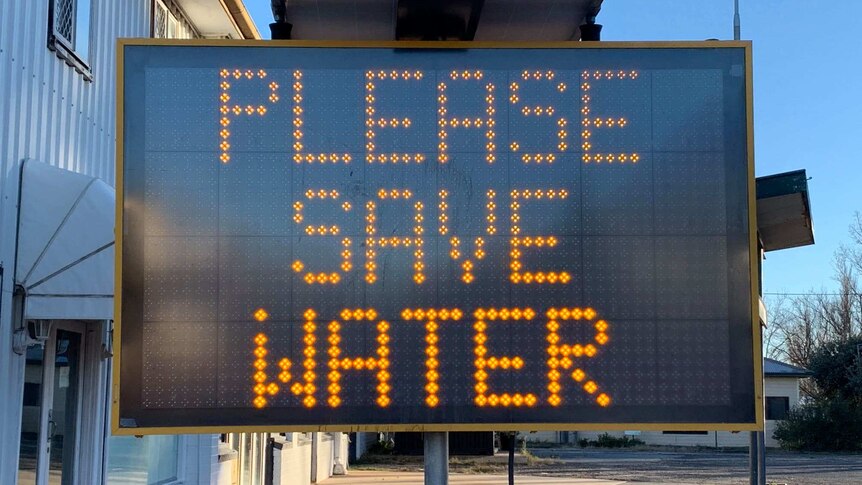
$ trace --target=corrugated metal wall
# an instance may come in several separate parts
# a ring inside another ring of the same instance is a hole
[[[0,484],[15,483],[20,422],[23,358],[11,351],[12,279],[15,240],[18,162],[27,157],[67,169],[99,177],[114,185],[116,38],[121,37],[144,37],[149,35],[151,0],[92,0],[90,63],[94,81],[89,82],[47,48],[48,0],[0,0],[0,261],[4,269],[2,298],[0,302],[0,433]]]
[[[91,25],[90,65],[94,80],[90,83],[47,48],[48,0],[0,0],[0,115],[0,156],[5,170],[10,163],[25,157],[37,159],[60,167],[97,176],[112,184],[114,180],[114,99],[116,68],[115,63],[116,41],[117,37],[144,37],[149,35],[151,0],[94,0]]]

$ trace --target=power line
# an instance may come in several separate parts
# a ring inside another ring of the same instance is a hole
[[[778,296],[862,296],[862,293],[833,293],[825,292],[827,293],[819,292],[796,293],[776,292],[765,292],[761,295]]]

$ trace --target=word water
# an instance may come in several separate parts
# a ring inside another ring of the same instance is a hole
[[[535,407],[543,402],[556,408],[564,402],[561,393],[564,385],[573,381],[601,407],[609,407],[612,398],[579,366],[578,361],[595,357],[601,347],[609,343],[609,323],[600,318],[593,308],[550,308],[541,317],[533,308],[478,308],[469,316],[459,309],[408,309],[401,311],[400,318],[403,322],[420,322],[424,324],[425,407],[434,408],[441,404],[439,331],[441,327],[469,319],[473,329],[473,403],[479,407]],[[370,372],[376,379],[374,403],[383,409],[393,403],[390,393],[395,385],[390,370],[393,364],[390,360],[392,323],[382,319],[375,309],[342,309],[338,318],[325,323],[328,334],[323,350],[325,354],[325,405],[335,409],[341,405],[342,382],[347,372]],[[294,370],[294,362],[287,358],[273,358],[266,347],[270,340],[265,330],[257,333],[253,340],[253,406],[264,409],[269,403],[268,397],[275,396],[284,390],[300,398],[304,408],[314,408],[319,404],[317,379],[319,367],[316,331],[322,323],[316,310],[308,309],[303,313],[304,349],[301,370]],[[509,393],[491,391],[488,382],[491,372],[502,370],[516,373],[527,364],[522,356],[515,355],[494,355],[489,348],[487,330],[494,322],[511,321],[533,322],[542,317],[545,326],[547,365],[545,392]],[[377,332],[375,355],[346,356],[341,347],[341,330],[346,324],[371,324]],[[564,342],[559,333],[562,325],[573,323],[592,326],[595,332],[591,342]],[[270,314],[260,307],[252,317],[264,326]]]

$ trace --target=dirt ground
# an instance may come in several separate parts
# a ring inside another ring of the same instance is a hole
[[[527,456],[519,455],[516,461],[516,474],[533,476],[587,478],[633,482],[713,484],[748,484],[748,453],[740,451],[698,450],[659,448],[628,450],[614,450],[570,448],[532,448]],[[862,454],[801,453],[767,450],[767,481],[772,484],[805,485],[862,485]],[[506,455],[499,455],[492,457],[454,457],[449,460],[451,473],[498,474],[506,472]],[[381,455],[366,457],[360,464],[352,465],[354,469],[375,470],[421,471],[423,457]]]

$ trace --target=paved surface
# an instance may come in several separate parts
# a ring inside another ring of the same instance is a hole
[[[532,454],[554,462],[535,466],[525,465],[524,472],[549,476],[577,476],[639,482],[714,484],[748,484],[748,453],[733,452],[699,451],[695,452],[606,450],[585,450],[573,448],[531,449]],[[767,450],[767,482],[772,483],[782,483],[804,485],[862,484],[862,454],[793,453],[775,450]]]
[[[375,485],[379,484],[394,485],[415,485],[423,483],[424,474],[420,472],[374,471],[351,471],[345,476],[335,476],[326,480],[325,484],[336,485]],[[621,485],[626,482],[611,480],[538,477],[532,476],[516,476],[515,484],[520,485],[536,485],[540,484],[557,485]],[[503,485],[508,483],[506,475],[479,475],[451,474],[449,483],[460,485]]]
[[[672,450],[611,450],[568,448],[531,448],[530,452],[538,458],[530,459],[518,455],[516,462],[516,484],[627,484],[748,485],[748,452]],[[767,450],[767,481],[771,484],[806,485],[862,485],[862,454],[797,453],[774,450]],[[389,457],[376,458],[352,469],[348,477],[332,481],[333,485],[384,484],[422,484],[422,457]],[[478,485],[505,484],[506,465],[504,456],[490,457],[458,457],[450,459],[451,483],[462,485],[473,484]]]

